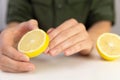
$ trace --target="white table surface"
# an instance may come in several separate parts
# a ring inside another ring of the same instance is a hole
[[[45,55],[42,55],[38,57],[31,60],[31,62],[35,64],[36,66],[36,70],[32,72],[22,73],[8,73],[0,71],[0,80],[120,80],[120,60],[112,61],[106,61],[102,60],[95,50],[91,53],[91,55],[87,57],[81,56],[76,56],[76,55],[68,57],[61,55],[54,57],[49,56]]]

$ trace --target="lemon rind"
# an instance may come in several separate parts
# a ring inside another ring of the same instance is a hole
[[[49,43],[49,39],[50,41],[49,37],[43,30],[39,29],[35,29],[34,31],[40,31],[44,34],[45,34],[44,38],[44,42],[37,48],[33,50],[29,51],[25,51],[20,49],[20,45],[22,40],[23,40],[25,36],[31,33],[31,31],[30,31],[23,36],[18,45],[18,51],[19,51],[26,54],[26,55],[30,57],[30,58],[35,57],[41,54],[42,52],[43,54],[43,50],[44,52],[47,46],[48,48]],[[32,32],[33,32],[33,31],[32,30]]]
[[[111,33],[105,33],[98,38],[96,46],[97,48],[98,53],[102,56],[101,57],[105,59],[106,60],[114,60],[120,57],[120,55],[110,55],[103,51],[99,45],[100,40],[103,36],[107,35],[111,35],[116,37],[120,39],[119,35]]]

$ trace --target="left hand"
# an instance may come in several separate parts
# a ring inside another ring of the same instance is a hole
[[[80,52],[81,54],[86,55],[90,53],[93,46],[93,43],[88,33],[85,28],[85,27],[82,23],[78,23],[75,19],[71,19],[66,21],[55,29],[52,29],[48,30],[48,33],[50,37],[50,41],[49,48],[44,52],[49,54],[51,54],[49,55],[55,56],[62,52],[67,56]]]

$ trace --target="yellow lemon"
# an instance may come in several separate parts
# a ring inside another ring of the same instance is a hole
[[[116,34],[110,33],[104,33],[98,38],[96,46],[99,53],[102,58],[106,60],[114,60],[120,57],[120,36]]]
[[[38,56],[39,55],[44,52],[47,47],[48,47],[49,41],[49,35],[48,37],[47,33],[40,29],[36,29],[31,31],[30,31],[25,34],[20,40],[18,44],[18,51],[19,51],[26,54],[27,56],[31,58],[34,57]]]

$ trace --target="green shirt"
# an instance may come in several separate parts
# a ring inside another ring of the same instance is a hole
[[[56,27],[62,23],[66,20],[71,19],[69,18],[74,18],[78,21],[84,24],[85,24],[86,28],[88,29],[95,23],[99,21],[105,20],[112,21],[110,22],[114,23],[114,0],[9,0],[7,15],[7,23],[9,23],[13,21],[16,21],[21,22],[26,21],[32,19],[37,19],[39,23],[40,28],[44,29],[42,30],[47,30],[51,27]]]

